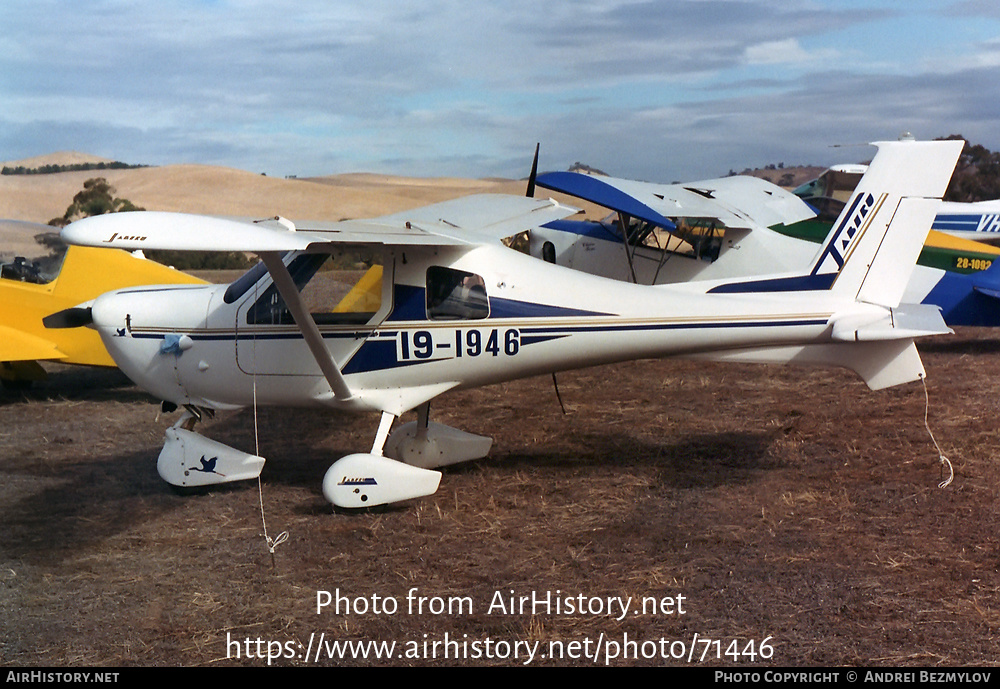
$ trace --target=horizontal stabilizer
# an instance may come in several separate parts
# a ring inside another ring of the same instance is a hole
[[[843,344],[820,344],[797,346],[782,346],[723,351],[704,355],[694,355],[687,358],[747,363],[797,364],[801,365],[841,367],[855,371],[873,391],[917,380],[925,376],[925,372],[913,340],[884,340]]]
[[[940,308],[935,305],[913,304],[902,304],[894,309],[872,309],[873,314],[866,316],[856,313],[839,319],[836,315],[830,320],[833,327],[832,340],[845,342],[860,342],[890,340],[903,340],[936,335],[949,334],[953,332],[946,324],[941,314]]]
[[[979,286],[974,286],[974,290],[979,293],[992,298],[996,299],[1000,299],[1000,291],[996,288],[985,287]]]
[[[53,342],[8,326],[0,325],[0,361],[16,361],[62,359],[67,356],[59,350]]]

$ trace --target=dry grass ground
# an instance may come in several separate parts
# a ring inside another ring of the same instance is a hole
[[[581,642],[581,652],[604,640],[600,662],[625,639],[646,643],[607,661],[614,665],[685,665],[669,655],[691,647],[711,665],[808,665],[949,666],[997,664],[1000,620],[1000,538],[997,533],[999,344],[991,330],[965,331],[922,347],[929,378],[931,428],[955,467],[955,482],[939,489],[943,473],[923,422],[924,392],[919,383],[872,393],[849,372],[666,361],[644,362],[560,374],[559,387],[568,412],[563,416],[548,377],[447,395],[431,408],[435,420],[496,438],[490,458],[447,470],[438,494],[399,506],[359,512],[334,511],[320,495],[321,478],[332,460],[370,445],[377,419],[297,410],[261,410],[258,419],[268,533],[289,532],[272,557],[264,541],[257,485],[241,485],[181,497],[159,480],[154,465],[169,418],[157,418],[157,405],[114,371],[59,368],[30,394],[0,397],[0,517],[6,529],[0,545],[0,665],[239,665],[267,663],[246,651],[292,653],[274,663],[294,666],[317,639],[397,642],[394,659],[321,658],[321,665],[515,664],[515,658],[443,658],[445,634],[474,654],[474,642],[540,642],[533,665],[592,664],[589,660],[550,657],[549,642]],[[682,599],[684,612],[628,614],[488,611],[493,598],[559,592],[564,596]],[[226,414],[200,427],[207,435],[248,450],[254,447],[253,414]],[[360,606],[393,599],[397,614],[316,612],[317,590],[338,590]],[[430,603],[464,599],[472,606],[448,614],[407,614],[407,594],[414,588]],[[744,654],[765,639],[774,656],[766,660]]]

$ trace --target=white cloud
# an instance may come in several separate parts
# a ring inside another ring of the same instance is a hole
[[[754,65],[777,64],[793,64],[807,62],[813,59],[808,52],[804,50],[795,37],[781,40],[766,42],[748,46],[744,52],[744,59],[747,64]]]
[[[786,38],[779,41],[768,41],[747,46],[743,53],[743,61],[749,65],[802,65],[808,63],[820,61],[833,61],[836,57],[836,51],[830,50],[823,50],[812,53],[803,48],[796,38]]]

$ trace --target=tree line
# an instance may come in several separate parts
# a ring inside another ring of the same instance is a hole
[[[1000,153],[991,151],[980,144],[972,144],[967,140],[944,198],[945,201],[972,202],[1000,199]],[[944,140],[965,139],[958,134],[940,138]]]
[[[148,165],[134,164],[129,164],[118,161],[110,162],[94,162],[59,165],[55,164],[49,164],[33,168],[22,166],[11,167],[7,166],[0,167],[0,175],[28,175],[51,174],[66,172],[80,171],[134,169],[149,167]]]

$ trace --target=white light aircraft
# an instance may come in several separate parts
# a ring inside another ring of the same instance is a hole
[[[892,169],[880,191],[860,190],[807,270],[770,276],[649,286],[612,280],[540,261],[505,246],[501,240],[577,212],[552,200],[499,196],[472,196],[380,218],[296,227],[284,219],[253,224],[215,218],[152,212],[105,215],[73,223],[62,232],[68,243],[133,249],[240,250],[258,252],[263,262],[229,286],[133,288],[110,292],[80,307],[123,371],[154,396],[187,410],[168,432],[157,465],[162,478],[177,486],[214,484],[257,477],[265,460],[208,439],[191,430],[204,411],[267,405],[312,406],[382,414],[371,450],[337,459],[325,475],[323,492],[336,506],[357,508],[429,495],[438,489],[442,466],[487,456],[492,440],[429,422],[429,402],[445,392],[545,373],[633,359],[677,356],[724,360],[843,366],[857,371],[873,390],[915,380],[925,375],[913,338],[949,332],[936,308],[899,302],[939,202],[924,180],[950,176],[958,154],[945,147],[931,147],[916,168]],[[371,253],[370,267],[351,285],[339,286],[321,264],[360,248]],[[418,419],[390,432],[397,417],[416,409]]]

